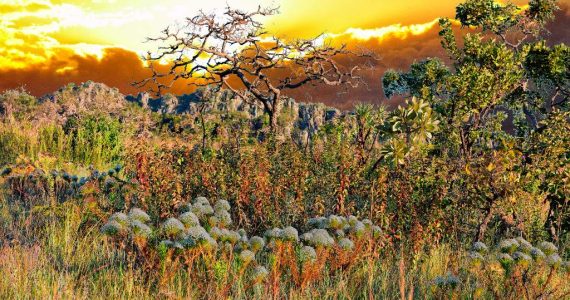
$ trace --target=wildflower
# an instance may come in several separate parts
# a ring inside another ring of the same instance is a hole
[[[527,241],[523,238],[521,237],[517,237],[516,239],[519,244],[518,251],[522,252],[526,254],[529,254],[533,247],[531,243]]]
[[[513,258],[517,263],[518,264],[524,267],[526,267],[532,262],[532,258],[528,255],[522,252],[516,251],[512,256]]]
[[[350,250],[354,248],[354,242],[347,238],[343,238],[339,240],[338,245],[339,245],[341,249],[346,250]]]
[[[201,208],[204,215],[210,215],[214,214],[214,212],[213,208],[209,205],[202,205],[202,207]]]
[[[178,235],[183,232],[185,228],[183,223],[177,219],[175,218],[169,218],[162,224],[162,228],[165,233],[169,236],[174,236]]]
[[[199,226],[195,226],[188,228],[186,231],[187,234],[195,239],[206,239],[207,237],[211,237],[210,235],[203,227]]]
[[[313,247],[309,246],[303,246],[300,250],[300,260],[303,262],[313,262],[317,259],[317,255],[315,250]]]
[[[372,228],[372,234],[374,238],[378,238],[381,237],[382,233],[382,229],[378,226],[377,225],[373,225]]]
[[[239,259],[245,264],[246,264],[254,260],[255,258],[255,253],[249,250],[243,250],[239,255]]]
[[[116,164],[114,168],[115,172],[119,173],[117,172],[120,172],[122,169],[122,165],[118,164],[117,165]]]
[[[478,241],[474,243],[472,247],[472,250],[480,254],[483,254],[487,252],[488,251],[488,247],[482,242]]]
[[[563,270],[567,273],[570,273],[570,261],[564,261],[561,266]]]
[[[229,242],[233,244],[237,242],[242,237],[237,232],[225,229],[221,229],[222,234],[221,235],[220,240],[221,238],[221,241]]]
[[[281,236],[284,240],[288,241],[292,241],[295,242],[299,240],[298,233],[297,229],[296,229],[293,227],[290,226],[285,228],[281,231]]]
[[[265,246],[265,242],[264,239],[258,236],[253,236],[249,241],[250,246],[252,251],[256,252],[260,250]]]
[[[247,240],[247,233],[243,228],[239,228],[237,232],[238,232],[243,239],[244,236]]]
[[[115,220],[109,220],[108,222],[101,227],[101,232],[106,235],[111,236],[115,236],[119,235],[125,231],[125,227],[120,223]]]
[[[239,252],[244,250],[249,249],[249,242],[248,237],[240,234],[239,229],[237,233],[241,236],[240,237],[234,248],[235,251]]]
[[[461,282],[459,278],[453,275],[449,274],[447,278],[447,285],[451,287],[453,289],[455,289]]]
[[[311,232],[307,232],[303,234],[300,237],[300,239],[306,242],[309,242],[312,238],[313,236]]]
[[[216,226],[221,225],[220,222],[219,218],[215,216],[210,216],[208,219],[208,224],[211,226]]]
[[[484,257],[478,252],[474,251],[471,251],[468,253],[468,257],[472,265],[476,267],[480,266],[483,261],[484,261]]]
[[[547,265],[553,268],[557,268],[561,266],[562,264],[562,260],[560,256],[556,253],[555,253],[547,256],[546,261]]]
[[[211,250],[217,248],[218,244],[216,240],[211,237],[208,233],[202,233],[193,238],[197,242],[195,243],[205,249]]]
[[[340,238],[344,237],[345,236],[345,232],[343,230],[339,229],[335,231],[335,235]]]
[[[228,201],[224,200],[219,200],[215,203],[214,208],[214,209],[216,212],[223,211],[227,212],[228,211],[232,208],[231,207]]]
[[[348,225],[353,226],[358,222],[359,222],[358,218],[352,215],[351,214],[348,218]]]
[[[221,229],[217,227],[212,227],[209,232],[209,234],[213,239],[218,240],[222,237],[223,234]]]
[[[189,249],[195,247],[197,244],[195,240],[192,236],[188,235],[183,239],[178,242],[186,249]]]
[[[309,232],[310,234],[306,240],[307,240],[307,242],[315,246],[319,246],[328,247],[334,245],[335,241],[334,240],[325,229],[314,229]]]
[[[118,213],[115,213],[109,217],[109,221],[115,221],[120,224],[127,227],[130,222],[128,216],[125,214],[120,212],[116,212]]]
[[[202,218],[214,214],[214,211],[212,207],[208,204],[207,204],[196,203],[192,205],[191,210],[197,217]]]
[[[323,229],[327,228],[328,224],[328,219],[324,217],[317,217],[315,218],[310,218],[307,223],[308,227],[313,228],[318,228]]]
[[[142,210],[138,208],[132,208],[129,212],[128,218],[132,221],[139,221],[143,223],[149,222],[150,221],[150,217],[147,213]]]
[[[519,246],[519,242],[514,239],[505,239],[500,242],[498,246],[501,252],[511,254],[509,253],[513,253]]]
[[[544,252],[544,254],[548,256],[549,255],[556,253],[558,250],[558,249],[553,243],[544,241],[540,243],[538,247],[540,249]]]
[[[339,216],[335,215],[330,215],[328,218],[328,228],[335,229],[340,229],[344,227],[344,225],[343,221]]]
[[[194,199],[193,204],[207,205],[211,205],[210,204],[207,198],[200,196]]]
[[[434,285],[440,288],[448,288],[455,289],[461,282],[458,277],[455,276],[449,273],[447,275],[443,276],[437,276],[433,281],[433,285]]]
[[[514,261],[512,257],[509,254],[505,253],[500,253],[497,257],[497,259],[502,266],[506,269],[510,267]]]
[[[365,219],[361,222],[365,225],[366,229],[370,229],[373,225],[372,221],[368,219]]]
[[[104,188],[106,191],[110,191],[115,185],[116,184],[115,180],[114,180],[110,178],[109,178],[105,180],[104,184]]]
[[[543,251],[538,248],[534,247],[533,247],[530,252],[531,257],[537,261],[539,261],[545,258],[546,256]]]
[[[265,237],[269,240],[276,239],[280,239],[282,236],[282,229],[278,228],[272,228],[274,229],[267,230],[264,234]]]
[[[134,237],[143,238],[147,238],[152,234],[152,230],[150,227],[139,220],[135,220],[131,222],[131,230],[132,234]]]
[[[188,212],[192,210],[192,204],[188,203],[184,203],[180,205],[178,209],[182,213]]]
[[[164,248],[166,249],[174,247],[174,242],[170,240],[164,240],[160,242],[159,245],[160,248]]]
[[[215,216],[218,220],[218,222],[222,225],[227,226],[233,223],[232,222],[232,221],[230,213],[227,211],[216,211]]]
[[[233,246],[231,243],[227,242],[225,242],[224,244],[223,242],[222,250],[226,252],[228,252],[232,251],[234,247]]]
[[[210,237],[211,238],[206,238],[206,239],[202,241],[202,246],[206,249],[213,249],[217,248],[218,244],[215,240]]]
[[[358,237],[362,237],[364,234],[366,230],[364,223],[358,221],[352,225],[351,226],[351,231],[354,235]]]
[[[253,271],[253,273],[252,275],[254,280],[257,281],[262,281],[267,277],[269,273],[267,269],[265,267],[261,266],[256,266]]]
[[[200,224],[198,217],[193,213],[189,211],[184,213],[179,216],[179,220],[187,227],[199,226]]]

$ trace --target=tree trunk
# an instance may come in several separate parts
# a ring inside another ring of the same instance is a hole
[[[272,111],[268,112],[270,125],[270,131],[274,133],[276,131],[277,125],[277,116],[273,113],[275,112]]]
[[[476,235],[476,239],[474,242],[480,241],[482,240],[487,229],[489,223],[492,217],[494,212],[493,208],[493,204],[491,203],[486,211],[486,214],[484,218],[478,227],[477,233]]]
[[[271,108],[268,112],[270,121],[270,128],[272,133],[276,133],[276,131],[278,127],[278,119],[281,109],[281,104],[279,100],[279,96],[275,96],[275,97],[271,106]]]
[[[555,213],[558,209],[560,209],[558,206],[558,199],[550,196],[546,198],[549,203],[549,206],[547,216],[547,218],[544,226],[546,231],[547,231],[550,236],[550,239],[556,243],[558,243],[559,239],[558,233],[557,226],[560,222],[560,220],[557,220]]]

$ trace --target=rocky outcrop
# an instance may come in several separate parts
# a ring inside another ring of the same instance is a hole
[[[167,94],[159,98],[154,98],[146,93],[141,93],[135,96],[124,96],[118,90],[99,83],[89,81],[78,85],[70,84],[53,93],[41,97],[33,108],[32,119],[40,123],[55,121],[63,125],[70,116],[86,113],[101,113],[113,116],[123,116],[127,114],[126,109],[129,105],[135,104],[156,113],[195,116],[201,113],[211,116],[222,116],[232,114],[251,120],[253,129],[262,127],[263,107],[257,102],[243,100],[227,90],[216,92],[206,89],[201,89],[194,93],[178,96]],[[279,118],[280,132],[287,134],[294,133],[299,136],[312,136],[324,123],[333,121],[347,113],[337,109],[328,107],[321,103],[297,103],[294,99],[288,98],[283,101]],[[15,109],[11,102],[3,101],[0,106],[0,113],[5,120]]]
[[[72,84],[62,88],[55,92],[40,98],[40,103],[45,102],[51,102],[61,106],[62,110],[67,113],[72,114],[88,111],[103,111],[110,112],[122,110],[125,106],[125,96],[120,93],[117,88],[110,88],[104,84],[91,82],[87,82],[77,86]]]
[[[124,96],[115,88],[111,88],[103,84],[89,81],[79,85],[71,84],[61,88],[57,91],[46,95],[38,99],[38,104],[33,113],[32,119],[38,123],[51,122],[55,121],[61,124],[65,123],[68,117],[84,113],[100,113],[112,115],[118,115],[124,110],[127,103]]]
[[[160,113],[186,115],[197,115],[201,111],[206,114],[213,113],[219,114],[230,113],[240,113],[245,117],[252,120],[257,119],[264,114],[263,107],[254,101],[246,101],[240,98],[236,97],[229,91],[223,91],[216,93],[210,94],[205,102],[204,91],[201,90],[192,94],[188,94],[179,96],[168,94],[160,98],[151,98],[149,94],[145,93],[141,93],[136,96],[127,96],[126,99],[154,112]],[[296,130],[296,129],[307,133],[300,136],[313,135],[321,126],[346,114],[335,108],[329,107],[321,103],[298,103],[293,98],[288,98],[283,101],[279,121],[282,132],[289,134]]]

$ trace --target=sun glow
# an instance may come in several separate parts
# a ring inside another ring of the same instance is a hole
[[[416,24],[406,25],[396,24],[384,27],[371,29],[351,28],[347,29],[344,33],[338,34],[331,34],[330,37],[339,37],[346,36],[353,39],[360,40],[368,40],[373,39],[382,40],[387,37],[396,37],[402,39],[404,39],[411,35],[419,35],[424,33],[433,28],[437,24],[438,20],[437,19],[430,22],[421,24]]]
[[[386,66],[393,66],[402,63],[401,56],[407,56],[410,60],[437,55],[441,45],[437,40],[437,17],[454,17],[454,7],[463,0],[426,1],[422,0],[392,1],[388,0],[330,0],[326,1],[286,0],[213,0],[206,1],[166,0],[157,1],[143,0],[0,0],[0,89],[15,87],[25,82],[38,94],[49,91],[71,81],[98,80],[107,84],[120,87],[123,91],[134,92],[130,83],[148,75],[147,63],[144,59],[149,51],[157,51],[156,43],[145,43],[146,37],[158,37],[162,29],[184,21],[186,17],[193,16],[201,9],[206,12],[219,12],[227,5],[249,11],[257,9],[258,5],[265,7],[279,7],[279,15],[261,18],[269,35],[261,37],[261,42],[270,42],[273,35],[287,42],[317,37],[316,45],[330,44],[334,46],[344,44],[351,49],[364,48],[376,52]],[[527,0],[511,0],[524,11]],[[570,7],[570,0],[559,0],[559,7]],[[286,54],[287,58],[292,59],[304,54],[292,52]],[[166,59],[156,63],[163,69],[170,62]],[[377,74],[369,75],[377,78],[382,70],[378,69]],[[181,84],[178,90],[184,90],[187,85]],[[322,97],[334,98],[333,94]]]

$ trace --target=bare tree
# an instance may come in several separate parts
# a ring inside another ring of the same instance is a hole
[[[151,86],[150,90],[160,94],[162,90],[169,88],[178,80],[187,80],[189,84],[198,86],[215,85],[229,89],[245,101],[260,103],[269,117],[271,129],[275,131],[284,91],[298,88],[308,84],[323,84],[331,86],[355,87],[364,83],[357,72],[360,68],[357,64],[347,68],[338,62],[338,58],[350,59],[353,55],[361,57],[373,57],[369,54],[357,54],[348,50],[345,46],[335,47],[325,42],[322,35],[312,39],[302,39],[289,42],[268,35],[263,26],[257,19],[277,13],[277,9],[266,9],[259,7],[256,11],[246,12],[227,7],[222,15],[200,13],[175,28],[167,27],[159,37],[147,39],[161,44],[156,53],[149,52],[146,59],[153,76],[134,84],[140,87]],[[170,63],[168,69],[162,72],[158,70],[157,62],[166,61]]]

